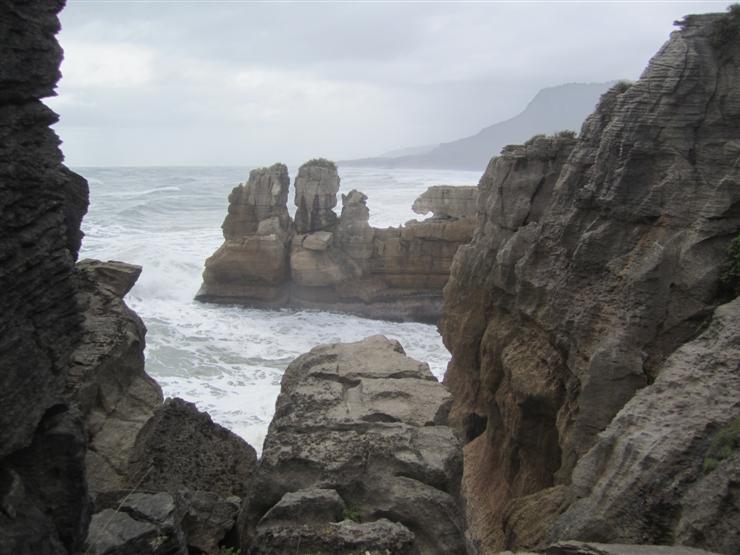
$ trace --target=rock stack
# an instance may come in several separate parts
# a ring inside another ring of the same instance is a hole
[[[342,211],[339,217],[334,213],[340,181],[335,164],[319,158],[302,165],[295,180],[295,203],[297,208],[294,225],[287,218],[287,171],[282,164],[253,171],[247,184],[236,188],[229,198],[229,213],[223,226],[225,242],[206,262],[202,287],[195,298],[206,301],[244,304],[257,307],[294,307],[344,311],[376,318],[435,322],[441,314],[442,289],[448,278],[452,259],[459,246],[471,240],[474,224],[473,216],[477,193],[476,187],[433,187],[416,202],[417,212],[434,211],[434,217],[422,222],[413,221],[400,228],[377,229],[370,226],[366,195],[356,190],[342,195]],[[275,173],[279,168],[279,194],[262,195],[268,207],[262,220],[255,207],[259,183]]]

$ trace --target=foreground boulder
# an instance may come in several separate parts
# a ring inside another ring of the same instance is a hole
[[[446,422],[451,399],[448,392],[436,381],[426,365],[407,357],[399,343],[377,335],[357,343],[319,346],[293,361],[284,374],[275,414],[269,429],[251,497],[241,525],[242,550],[251,549],[258,553],[287,553],[297,549],[332,553],[377,552],[441,554],[466,553],[464,518],[457,501],[462,465],[460,445]]]
[[[655,543],[678,542],[728,553],[740,551],[734,532],[739,528],[733,455],[722,459],[710,473],[701,471],[712,437],[740,415],[736,349],[726,307],[717,312],[715,323],[702,335],[715,308],[727,300],[720,283],[728,246],[740,229],[737,130],[740,124],[740,49],[739,14],[733,13],[686,17],[635,84],[619,84],[605,95],[576,140],[573,136],[538,137],[524,145],[508,147],[491,162],[480,182],[478,224],[473,242],[458,251],[445,292],[444,340],[453,355],[445,380],[455,399],[450,417],[467,431],[465,489],[472,533],[485,553],[507,548],[541,549],[556,539]]]
[[[128,469],[128,485],[146,490],[176,492],[184,488],[212,492],[224,497],[237,496],[242,497],[248,492],[257,459],[255,450],[245,441],[225,428],[213,422],[208,414],[198,411],[194,404],[175,398],[166,401],[145,424],[139,433],[130,454]]]
[[[334,163],[320,159],[308,162],[301,167],[295,182],[297,211],[294,228],[286,223],[287,170],[281,164],[251,172],[249,183],[236,189],[230,197],[229,214],[224,222],[225,242],[206,262],[202,286],[196,297],[200,300],[243,304],[258,307],[291,307],[342,311],[382,319],[436,322],[441,314],[443,285],[448,281],[450,265],[457,249],[471,239],[474,226],[473,217],[477,195],[476,187],[433,187],[414,204],[419,212],[434,211],[434,217],[422,222],[412,221],[399,228],[378,229],[370,226],[366,195],[356,190],[342,195],[342,211],[338,219],[333,210],[340,181]],[[280,167],[282,194],[271,197],[271,213],[279,212],[279,232],[275,232],[276,224],[270,224],[263,233],[252,224],[236,224],[235,214],[252,222],[255,209],[244,209],[245,199],[257,198],[256,191],[264,176],[275,172]]]

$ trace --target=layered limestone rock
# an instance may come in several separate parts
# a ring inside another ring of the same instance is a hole
[[[242,550],[258,553],[285,553],[300,549],[306,552],[359,553],[465,553],[464,520],[456,500],[462,468],[461,450],[457,439],[446,423],[451,396],[434,378],[427,365],[407,357],[399,343],[378,335],[357,343],[319,346],[293,361],[284,374],[275,414],[267,435],[249,506],[242,523]]]
[[[71,357],[69,374],[66,385],[68,396],[75,401],[85,419],[89,443],[86,458],[86,468],[88,483],[93,494],[122,488],[127,484],[128,460],[139,431],[163,400],[161,388],[146,372],[144,367],[145,327],[138,315],[128,308],[123,299],[141,274],[141,267],[119,262],[102,262],[94,260],[83,260],[77,264],[78,304],[83,311],[82,336]]]
[[[333,209],[337,203],[337,194],[340,184],[336,166],[333,162],[321,158],[308,161],[300,167],[295,182],[295,197],[294,201],[297,208],[295,216],[295,222],[296,232],[300,234],[324,230],[330,230],[336,225],[337,217]]]
[[[200,300],[237,303],[260,307],[292,307],[343,311],[376,318],[435,322],[441,316],[442,288],[448,279],[451,262],[459,246],[470,241],[474,227],[471,187],[445,187],[445,201],[436,204],[435,217],[422,222],[411,221],[401,228],[378,229],[370,226],[366,195],[356,190],[342,195],[342,211],[338,221],[331,210],[335,203],[339,180],[332,162],[318,160],[303,165],[296,180],[296,202],[299,208],[296,214],[295,233],[290,240],[273,242],[274,249],[242,239],[236,246],[228,240],[206,263],[203,285],[196,298]],[[232,207],[237,198],[232,193],[228,219],[238,210]],[[304,213],[300,207],[315,204],[316,210]],[[286,244],[290,252],[286,264],[283,248]],[[261,286],[256,288],[254,274],[259,274]]]
[[[288,275],[287,259],[289,242],[292,232],[292,224],[287,209],[289,179],[286,165],[276,164],[270,167],[251,170],[247,183],[234,188],[229,197],[229,211],[222,226],[225,240],[221,247],[207,260],[203,278],[203,285],[197,295],[198,299],[210,301],[227,300],[246,297],[255,303],[282,302],[285,298],[284,286]]]
[[[415,201],[412,208],[415,213],[423,215],[431,212],[435,218],[463,218],[468,217],[476,213],[478,194],[478,188],[470,186],[455,186],[442,185],[430,187]]]
[[[623,542],[642,543],[645,523],[652,537],[700,546],[712,543],[727,521],[721,517],[716,533],[707,520],[721,504],[722,479],[711,486],[718,494],[680,534],[673,513],[693,486],[685,482],[660,482],[651,493],[674,504],[655,507],[645,500],[646,490],[631,491],[634,503],[622,506],[604,493],[612,469],[629,481],[647,461],[626,446],[623,457],[617,439],[605,440],[603,453],[584,458],[621,409],[644,387],[645,404],[659,402],[671,354],[696,335],[719,301],[718,279],[728,244],[740,228],[737,130],[740,125],[739,44],[736,16],[717,14],[687,17],[634,85],[619,85],[606,94],[576,140],[569,136],[539,137],[525,145],[508,148],[490,163],[480,183],[478,225],[473,241],[458,251],[445,292],[444,340],[453,355],[446,378],[455,400],[450,417],[467,431],[465,486],[473,535],[486,553],[507,547],[542,548],[551,539],[599,539],[614,517],[620,519],[609,534]],[[701,465],[700,447],[696,444],[681,457],[670,436],[683,434],[678,390],[672,420],[653,434],[667,445],[661,455],[679,458],[656,464],[661,469]],[[582,518],[593,508],[592,519],[571,527],[557,517],[575,498],[584,496]],[[738,403],[720,396],[716,413],[737,418]],[[717,372],[693,380],[726,380],[728,373]],[[659,536],[664,519],[677,536]],[[739,549],[722,544],[718,548],[727,553]],[[695,385],[697,391],[719,386]]]
[[[49,127],[59,118],[39,100],[54,95],[62,52],[54,36],[59,28],[57,14],[64,3],[60,0],[41,2],[2,0],[0,8],[0,213],[0,408],[0,552],[19,554],[64,554],[78,551],[89,519],[89,502],[84,478],[85,438],[82,419],[63,394],[71,353],[80,336],[82,317],[75,298],[74,264],[81,240],[80,221],[87,208],[87,182],[63,166],[58,137]]]

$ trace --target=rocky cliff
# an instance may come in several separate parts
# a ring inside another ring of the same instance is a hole
[[[74,264],[81,239],[80,221],[87,208],[87,182],[63,166],[58,137],[49,127],[58,119],[39,99],[53,95],[62,54],[54,36],[59,27],[57,14],[63,5],[62,1],[34,2],[2,0],[0,7],[0,220],[0,424],[0,552],[22,554],[65,553],[79,549],[90,516],[84,478],[85,438],[80,415],[63,396],[72,351],[81,334],[82,316],[75,297]]]
[[[294,307],[344,311],[382,319],[436,321],[441,314],[442,289],[447,280],[452,259],[458,248],[472,237],[474,209],[477,191],[474,187],[433,187],[416,202],[415,209],[418,213],[433,212],[434,216],[422,222],[413,221],[400,228],[377,229],[370,226],[366,195],[356,190],[342,196],[342,211],[339,217],[334,213],[340,181],[335,165],[330,161],[318,159],[306,163],[300,168],[295,181],[295,202],[297,209],[294,224],[287,215],[288,170],[281,164],[252,171],[247,183],[234,189],[229,198],[229,212],[223,226],[225,242],[206,262],[202,287],[195,298],[203,301],[237,303],[259,307]]]
[[[458,251],[445,292],[445,317],[440,328],[453,357],[445,381],[455,396],[451,416],[466,432],[464,487],[473,535],[485,553],[506,547],[541,547],[552,539],[671,543],[675,541],[733,554],[740,546],[735,536],[724,531],[740,528],[734,456],[728,456],[706,475],[700,469],[712,437],[740,417],[735,306],[729,305],[711,316],[723,297],[718,284],[728,245],[740,228],[740,87],[740,19],[736,12],[686,17],[634,85],[617,85],[605,94],[576,139],[570,136],[538,137],[524,145],[509,147],[490,163],[479,184],[478,226],[472,242]],[[683,510],[700,498],[704,506]]]

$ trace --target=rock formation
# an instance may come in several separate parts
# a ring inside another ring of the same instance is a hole
[[[288,276],[288,244],[292,231],[292,225],[287,209],[289,179],[286,167],[280,163],[270,167],[252,170],[246,184],[237,186],[229,196],[229,212],[222,226],[225,242],[206,262],[203,287],[198,295],[209,300],[248,297],[256,303],[269,302],[283,302],[285,298],[285,282]]]
[[[79,550],[89,518],[89,505],[84,478],[85,438],[81,416],[63,395],[70,356],[81,334],[82,317],[75,298],[74,264],[81,240],[80,221],[87,208],[87,182],[63,166],[58,137],[49,127],[58,117],[39,100],[54,94],[62,53],[53,35],[59,28],[57,14],[64,3],[57,0],[41,3],[4,0],[0,4],[0,169],[0,291],[0,497],[0,552],[19,554],[63,554]]]
[[[254,484],[252,498],[242,524],[242,549],[257,553],[292,553],[300,546],[301,552],[371,553],[466,553],[463,514],[456,501],[462,469],[461,449],[453,431],[446,424],[451,399],[449,393],[435,380],[427,365],[407,357],[399,343],[378,335],[357,343],[318,346],[295,360],[286,371]]]
[[[687,17],[651,62],[639,81],[631,85],[619,84],[605,95],[576,140],[572,136],[538,137],[523,146],[509,147],[490,163],[480,182],[478,224],[472,243],[458,250],[445,291],[445,317],[440,328],[453,357],[445,381],[455,396],[450,418],[466,431],[464,488],[472,532],[485,554],[507,547],[541,548],[555,538],[631,543],[676,541],[733,554],[740,548],[735,535],[725,531],[740,528],[737,495],[729,484],[737,479],[735,458],[725,457],[712,472],[702,476],[701,466],[712,435],[739,416],[736,324],[729,324],[736,307],[721,308],[707,331],[693,342],[721,300],[718,280],[728,244],[740,228],[737,130],[740,126],[740,28],[737,12]]]
[[[161,387],[145,372],[144,351],[146,330],[140,317],[128,308],[123,299],[140,275],[141,267],[118,262],[103,262],[92,260],[83,260],[77,264],[78,305],[83,312],[82,336],[70,358],[70,368],[66,385],[67,395],[76,402],[85,420],[89,441],[86,459],[87,480],[93,495],[104,491],[121,489],[127,484],[128,460],[139,430],[162,402]]]
[[[472,236],[476,187],[433,187],[416,202],[421,211],[432,209],[436,216],[422,222],[413,221],[400,228],[377,229],[370,226],[366,195],[356,190],[342,196],[342,212],[338,219],[333,211],[340,179],[332,162],[321,159],[303,164],[296,179],[296,206],[295,234],[290,235],[291,225],[281,217],[280,233],[266,236],[255,230],[254,217],[249,217],[250,224],[236,224],[233,214],[250,214],[254,211],[242,208],[245,198],[252,198],[255,178],[283,165],[252,171],[246,189],[237,188],[230,198],[229,214],[224,224],[226,241],[206,263],[203,285],[195,298],[200,300],[243,304],[259,307],[292,307],[345,311],[375,318],[435,322],[441,314],[442,288],[447,280],[452,259],[459,246],[468,242]],[[271,211],[287,214],[285,195],[271,197]],[[281,179],[287,189],[287,173]]]
[[[478,187],[449,186],[441,185],[431,187],[415,201],[412,208],[415,213],[424,215],[432,211],[434,218],[463,218],[468,217],[476,213],[478,194]]]
[[[297,209],[295,219],[295,225],[297,233],[310,233],[315,231],[330,230],[336,225],[337,217],[333,209],[337,203],[336,195],[339,189],[340,181],[335,163],[324,159],[315,159],[307,162],[301,166],[295,181],[295,205]]]

